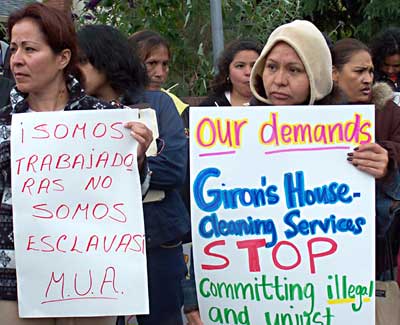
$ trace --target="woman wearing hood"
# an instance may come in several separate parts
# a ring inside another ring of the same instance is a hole
[[[338,50],[339,41],[333,48],[333,65],[330,51],[323,35],[313,24],[307,21],[296,21],[278,27],[271,35],[252,71],[250,85],[254,96],[253,105],[314,105],[355,103],[362,104],[379,103],[378,98],[372,96],[373,65],[366,47],[350,51]],[[395,110],[393,101],[389,101],[392,92],[388,88],[385,95],[381,95],[383,105],[387,107],[383,110],[377,109],[375,113],[376,119],[375,129],[376,137],[376,143],[364,144],[359,146],[349,153],[347,159],[354,167],[375,177],[377,181],[377,190],[376,201],[378,221],[377,230],[378,235],[386,231],[392,214],[392,204],[400,195],[398,188],[398,163],[400,159],[400,110]],[[360,87],[355,87],[358,83],[356,76],[349,83],[349,61],[357,52],[369,56],[369,63],[364,61],[351,68],[354,74],[362,77],[359,82]],[[379,223],[383,218],[384,224]]]
[[[250,86],[255,99],[251,104],[256,105],[277,105],[281,106],[298,105],[344,104],[343,97],[334,85],[332,77],[332,60],[330,50],[323,35],[311,22],[298,20],[281,26],[272,32],[260,56],[256,62],[251,73]],[[348,161],[358,169],[372,175],[377,179],[383,178],[388,174],[389,160],[388,150],[378,143],[362,144],[348,154]]]

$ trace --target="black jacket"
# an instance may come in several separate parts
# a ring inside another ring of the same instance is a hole
[[[10,96],[10,92],[13,86],[13,82],[10,80],[4,77],[0,77],[0,108],[5,106],[9,104]]]
[[[210,94],[205,100],[201,102],[199,106],[231,106],[231,104],[226,97],[224,92],[220,94],[212,93],[214,94]]]

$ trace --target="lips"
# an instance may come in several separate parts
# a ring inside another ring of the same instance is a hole
[[[363,95],[368,96],[371,94],[371,89],[370,87],[366,87],[362,89],[361,88],[361,93],[362,91]]]
[[[18,73],[14,73],[14,77],[16,80],[23,79],[27,77],[29,77],[29,75],[27,74],[16,72]]]
[[[289,98],[290,96],[288,94],[280,92],[272,92],[271,94],[270,92],[270,97],[272,97],[279,100],[285,100]]]

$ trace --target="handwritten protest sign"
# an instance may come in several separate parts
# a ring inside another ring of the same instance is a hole
[[[361,144],[374,142],[374,106],[270,107],[240,108],[193,108],[190,115],[191,189],[192,226],[196,283],[202,319],[205,324],[301,325],[308,324],[374,324],[374,178],[356,169],[347,160],[347,154]]]
[[[135,314],[148,313],[147,275],[141,190],[136,161],[137,144],[123,124],[128,121],[138,120],[137,110],[106,110],[98,111],[17,114],[13,116],[11,133],[12,191],[19,305],[20,317],[89,316]]]

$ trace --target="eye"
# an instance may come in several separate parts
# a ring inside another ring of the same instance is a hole
[[[157,65],[157,62],[155,61],[149,61],[145,63],[147,64],[146,65],[150,67],[153,67]]]
[[[244,68],[245,65],[241,63],[239,63],[235,65],[235,68],[240,69]]]
[[[25,46],[25,51],[29,53],[36,51],[34,48],[27,46],[26,48]]]
[[[164,62],[162,63],[163,67],[168,67],[169,66],[169,62],[167,61],[168,62]]]
[[[11,54],[14,54],[17,50],[17,48],[13,46],[10,46],[9,49]]]
[[[297,66],[290,66],[289,68],[289,72],[292,74],[300,74],[304,72],[305,71],[301,68]]]
[[[267,63],[266,65],[266,69],[272,72],[278,71],[277,70],[277,65],[272,63]]]

